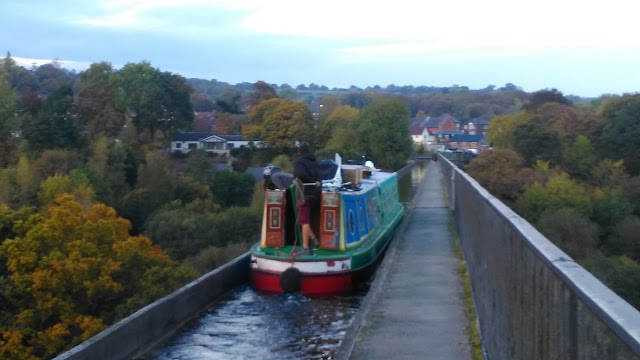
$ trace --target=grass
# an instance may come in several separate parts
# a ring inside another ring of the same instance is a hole
[[[463,286],[463,301],[468,322],[466,327],[471,347],[471,352],[473,360],[484,360],[480,336],[471,287],[471,283],[467,269],[466,262],[463,255],[458,235],[454,225],[452,214],[449,212],[449,226],[453,239],[453,247],[455,255],[459,261],[457,266],[457,270]]]

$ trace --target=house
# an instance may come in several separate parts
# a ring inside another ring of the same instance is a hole
[[[171,140],[171,147],[170,151],[173,153],[179,152],[186,153],[196,149],[203,149],[209,152],[215,153],[223,155],[228,155],[231,149],[240,148],[248,146],[250,142],[243,139],[242,135],[218,135],[208,132],[188,132],[186,133],[178,133],[173,136]],[[267,147],[264,142],[256,138],[253,142],[256,147],[261,148]]]
[[[437,136],[428,129],[427,123],[430,118],[427,117],[426,119],[414,119],[411,124],[410,129],[411,137],[415,147],[423,146],[425,150],[430,151],[439,149],[443,146],[438,145],[438,141]]]
[[[428,118],[427,117],[425,125],[431,133],[435,134],[440,131],[452,132],[460,130],[460,121],[449,114],[446,113],[438,117]]]
[[[464,124],[462,129],[466,134],[473,135],[486,135],[487,129],[490,122],[481,118],[475,118],[470,120]]]

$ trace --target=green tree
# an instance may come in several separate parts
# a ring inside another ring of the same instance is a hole
[[[154,140],[156,130],[161,130],[166,141],[171,132],[182,128],[186,128],[193,123],[193,110],[190,100],[191,89],[186,83],[183,77],[158,70],[145,61],[137,64],[133,63],[126,64],[114,77],[114,83],[116,90],[118,107],[121,112],[129,114],[132,118],[132,122],[136,129],[139,142],[148,143]]]
[[[325,147],[331,139],[339,136],[339,134],[353,127],[355,121],[359,114],[359,110],[347,105],[339,105],[333,109],[330,113],[324,116],[320,117],[319,124],[319,130],[317,134],[319,147]]]
[[[72,87],[67,85],[59,88],[49,95],[45,101],[42,109],[36,117],[25,122],[22,131],[24,138],[28,141],[31,148],[35,150],[39,150],[61,148],[71,148],[76,144],[78,133],[73,121],[71,114],[73,96]]]
[[[637,309],[640,309],[640,264],[627,257],[606,257],[601,255],[592,257],[583,261],[584,267],[591,273],[603,282],[609,288]]]
[[[173,258],[179,261],[184,259],[189,256],[193,256],[203,249],[219,243],[219,239],[217,227],[217,223],[211,213],[202,213],[190,210],[180,206],[168,206],[152,214],[145,227],[144,233],[163,249],[163,250]]]
[[[560,140],[557,134],[549,130],[536,119],[538,118],[533,118],[528,122],[515,126],[513,133],[513,143],[514,149],[522,155],[526,164],[533,165],[537,160],[548,161],[555,165],[562,164],[562,149]]]
[[[578,213],[573,209],[563,208],[559,209],[550,209],[542,213],[535,227],[550,240],[573,258],[577,260],[582,260],[592,255],[597,251],[598,239],[598,226],[590,221],[587,217]]]
[[[636,140],[640,137],[640,94],[633,94],[609,100],[603,104],[601,111],[601,115],[604,120],[601,135],[598,140],[599,148],[601,148],[605,156],[613,160],[624,160],[624,165],[628,173],[632,175],[636,175],[640,174],[640,142]]]
[[[607,188],[602,191],[596,191],[593,201],[593,219],[608,233],[610,232],[613,226],[632,214],[633,206],[624,196],[622,192],[617,189]]]
[[[527,111],[534,111],[546,103],[552,102],[567,105],[572,104],[561,92],[556,89],[544,89],[533,93],[532,97],[521,107]]]
[[[516,208],[521,215],[530,222],[534,223],[538,222],[542,214],[546,211],[555,210],[563,208],[570,208],[580,215],[588,217],[591,213],[591,198],[585,189],[581,186],[577,184],[564,174],[552,175],[546,184],[539,183],[535,183],[527,187],[524,193],[516,202]]]
[[[15,137],[20,124],[20,118],[16,115],[19,103],[17,95],[13,90],[9,82],[0,75],[0,168],[7,166],[11,160],[12,150],[10,143]]]
[[[571,148],[568,154],[568,157],[565,161],[568,173],[575,177],[582,179],[588,179],[595,160],[595,154],[590,140],[585,135],[578,135]]]
[[[224,246],[235,243],[254,243],[259,241],[259,237],[262,215],[258,215],[247,207],[230,207],[216,216],[216,226],[219,232],[218,241],[214,244],[217,246]]]
[[[217,97],[215,103],[217,111],[224,113],[237,114],[241,113],[241,102],[242,94],[239,90],[235,89],[225,89],[224,92]]]
[[[138,183],[138,187],[147,189],[153,199],[154,204],[158,205],[166,203],[173,200],[176,179],[174,173],[172,165],[168,156],[164,153],[152,152],[148,152],[144,163],[139,168]]]
[[[212,163],[211,159],[206,150],[202,149],[198,149],[190,152],[188,158],[186,171],[186,175],[195,180],[203,184],[209,184],[214,176],[214,172]]]
[[[405,165],[412,152],[412,144],[409,132],[410,114],[408,107],[404,102],[398,99],[378,99],[364,109],[360,114],[357,127],[359,138],[362,143],[366,155],[374,159],[377,166],[389,169],[398,169]]]
[[[613,228],[611,233],[605,243],[605,250],[611,255],[617,256],[624,255],[636,261],[640,261],[640,239],[638,235],[640,232],[640,218],[633,216],[629,216],[617,223]]]
[[[78,86],[77,97],[75,104],[75,111],[78,123],[86,129],[87,137],[90,142],[102,136],[109,138],[115,138],[121,130],[125,123],[125,117],[123,112],[117,109],[115,92],[112,84],[112,80],[114,73],[110,63],[101,62],[92,64],[89,69],[81,73]]]
[[[227,208],[233,206],[247,206],[250,204],[253,188],[254,180],[252,176],[245,173],[239,173],[225,170],[215,172],[210,187],[216,202],[224,208]]]

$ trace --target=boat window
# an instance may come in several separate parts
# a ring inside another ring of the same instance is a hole
[[[355,235],[355,223],[353,211],[350,208],[349,213],[349,230],[352,235]]]

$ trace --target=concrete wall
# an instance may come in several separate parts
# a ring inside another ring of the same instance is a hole
[[[177,290],[173,293],[147,306],[103,331],[95,336],[56,358],[74,360],[84,359],[88,360],[109,359],[128,359],[180,328],[183,323],[207,308],[212,302],[234,287],[249,281],[250,276],[249,253],[245,254]]]
[[[487,359],[533,359],[640,359],[640,313],[575,262],[522,218],[486,191],[475,181],[440,155],[438,163],[442,167],[447,190],[471,280],[483,344]]]

